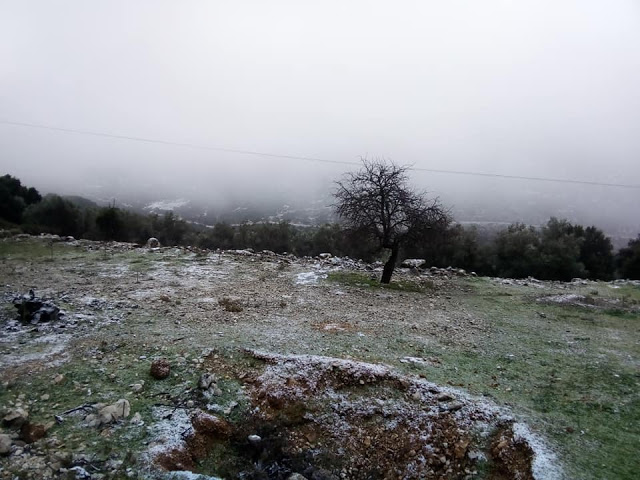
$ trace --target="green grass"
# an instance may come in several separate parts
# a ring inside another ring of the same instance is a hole
[[[200,371],[189,362],[180,364],[173,360],[178,355],[178,351],[151,349],[139,344],[124,344],[118,345],[88,345],[84,357],[74,359],[58,368],[53,368],[45,372],[22,377],[0,388],[0,405],[7,407],[20,401],[19,396],[28,392],[22,401],[30,412],[30,422],[46,424],[54,420],[54,416],[81,405],[100,403],[111,404],[124,397],[131,403],[131,416],[139,412],[147,426],[152,422],[152,408],[161,405],[173,406],[178,402],[183,402],[197,394],[191,391],[196,386]],[[147,437],[146,426],[138,427],[127,424],[130,418],[108,427],[109,440],[105,441],[104,428],[90,428],[83,425],[85,413],[62,415],[64,421],[53,425],[46,436],[63,439],[63,449],[72,452],[83,452],[100,462],[110,459],[126,460],[144,449],[144,442]],[[154,380],[149,373],[151,359],[162,356],[171,359],[172,375],[164,380]],[[144,381],[144,387],[141,393],[133,393],[129,385]],[[57,374],[64,374],[64,380],[58,383],[52,381]],[[139,359],[140,355],[147,355],[148,359]]]
[[[430,288],[433,288],[433,284],[428,282],[418,283],[405,280],[398,280],[394,279],[388,284],[383,284],[369,275],[361,273],[340,271],[341,272],[331,272],[327,275],[329,281],[355,287],[366,287],[399,291],[410,292],[423,292]]]
[[[443,363],[438,367],[409,365],[401,367],[426,376],[429,380],[461,386],[472,393],[492,397],[499,403],[511,405],[513,410],[560,448],[560,458],[566,463],[569,478],[594,479],[610,478],[623,479],[637,478],[638,466],[637,453],[640,449],[640,375],[637,362],[640,357],[638,338],[639,315],[537,303],[527,289],[513,289],[510,295],[501,295],[505,287],[494,285],[485,280],[469,280],[473,292],[458,299],[462,306],[489,321],[490,333],[476,338],[477,349],[470,350],[453,345],[430,345],[415,348],[415,356],[437,356]]]
[[[19,242],[5,240],[0,242],[0,258],[4,261],[10,260],[27,261],[59,260],[63,257],[68,257],[77,252],[65,246],[55,243],[49,244],[39,240],[27,240]]]

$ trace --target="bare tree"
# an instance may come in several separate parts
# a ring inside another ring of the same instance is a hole
[[[376,239],[380,249],[390,249],[390,255],[384,266],[381,283],[389,284],[397,262],[400,247],[405,242],[418,239],[434,228],[442,228],[448,226],[449,216],[437,199],[428,200],[424,194],[416,192],[408,186],[407,166],[399,166],[392,162],[381,159],[372,160],[362,159],[363,165],[359,171],[348,173],[342,181],[336,182],[337,190],[333,193],[337,201],[335,207],[338,214],[348,227]]]

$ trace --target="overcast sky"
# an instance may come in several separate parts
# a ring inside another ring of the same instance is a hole
[[[381,156],[419,167],[640,184],[640,2],[634,0],[333,1],[286,1],[0,0],[0,120],[30,123],[179,142],[351,162],[362,155]],[[85,136],[0,124],[0,173],[8,172],[37,185],[84,185],[92,175],[97,183],[123,175],[142,180],[145,175],[166,183],[209,185],[222,195],[231,183],[253,186],[274,178],[275,188],[292,188],[311,178],[326,180],[349,167],[285,160]],[[453,179],[434,175],[417,179],[436,192]],[[456,182],[477,180],[459,177]],[[638,190],[624,193],[638,197]]]

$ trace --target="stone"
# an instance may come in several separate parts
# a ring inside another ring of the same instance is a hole
[[[201,434],[214,437],[228,437],[231,433],[231,426],[224,420],[214,415],[213,415],[200,411],[191,416],[191,422],[195,431]]]
[[[154,237],[150,237],[147,241],[146,245],[148,249],[149,248],[158,248],[160,247],[160,243],[158,239]]]
[[[286,480],[307,480],[307,478],[301,474],[297,473],[293,473],[289,475]]]
[[[427,263],[425,259],[405,259],[401,264],[401,268],[420,268],[424,267]]]
[[[92,478],[90,474],[82,467],[78,466],[73,467],[68,470],[75,473],[75,477],[72,477],[76,480],[89,480]]]
[[[134,414],[130,420],[130,423],[133,425],[139,426],[144,425],[144,421],[143,421],[141,416],[139,412],[138,412]]]
[[[0,455],[5,455],[9,453],[10,453],[12,442],[12,440],[10,436],[6,434],[0,434]]]
[[[255,445],[259,444],[262,440],[263,439],[259,436],[254,434],[247,436],[248,442],[254,445]]]
[[[97,405],[98,412],[93,414],[88,415],[85,419],[89,426],[93,426],[97,427],[103,425],[115,422],[130,415],[130,404],[128,400],[124,399],[121,399],[114,403],[114,404],[105,406]]]
[[[28,411],[22,408],[17,407],[8,411],[3,418],[4,423],[12,427],[20,427],[27,421],[28,417]]]
[[[150,372],[151,376],[158,380],[167,378],[170,374],[170,366],[169,362],[165,359],[159,359],[153,361],[151,365]]]
[[[216,378],[214,374],[210,373],[203,373],[200,377],[198,383],[198,387],[203,390],[208,390],[213,386],[215,386],[216,382]]]
[[[56,305],[51,302],[36,297],[34,291],[30,290],[28,294],[14,298],[13,303],[17,310],[19,319],[23,323],[27,323],[36,324],[40,322],[46,322],[57,321],[61,315],[60,310]]]
[[[131,384],[130,387],[134,393],[138,393],[142,392],[143,388],[144,388],[142,383],[134,383],[136,384]]]
[[[436,397],[437,400],[442,402],[452,400],[454,399],[454,396],[450,394],[445,392],[440,394]]]
[[[454,454],[457,460],[462,460],[466,455],[468,447],[470,443],[469,439],[465,439],[461,440],[457,443],[456,444],[454,448]]]
[[[330,471],[320,468],[314,470],[311,475],[311,480],[338,480],[338,477],[330,472]]]

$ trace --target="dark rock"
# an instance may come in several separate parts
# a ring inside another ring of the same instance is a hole
[[[453,400],[454,398],[454,396],[448,393],[441,393],[436,397],[438,401],[446,401]]]
[[[34,291],[30,289],[29,294],[14,298],[13,303],[18,312],[19,320],[24,323],[36,324],[40,322],[46,322],[57,321],[61,315],[60,310],[54,303],[36,297]]]

